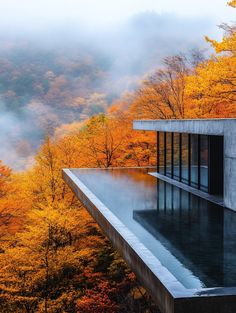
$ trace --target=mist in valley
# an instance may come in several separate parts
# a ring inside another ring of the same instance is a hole
[[[132,11],[121,18],[108,19],[106,23],[92,15],[89,19],[74,16],[70,18],[62,19],[63,11],[54,19],[50,16],[44,19],[35,21],[30,17],[23,22],[23,17],[10,22],[7,18],[1,20],[0,44],[0,159],[17,171],[24,169],[32,164],[34,154],[47,135],[52,135],[60,125],[84,120],[95,114],[106,111],[111,104],[127,92],[132,92],[138,87],[145,76],[161,65],[161,61],[164,57],[178,53],[187,53],[193,49],[204,50],[206,55],[212,53],[204,39],[204,34],[218,39],[222,34],[215,28],[218,21],[215,17],[193,17],[179,16],[173,13],[162,13],[151,10],[146,10],[138,12]]]

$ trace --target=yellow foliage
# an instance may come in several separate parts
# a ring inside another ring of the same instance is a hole
[[[2,312],[13,313],[38,312],[67,312],[66,307],[72,305],[74,311],[99,299],[103,307],[107,309],[107,303],[113,305],[108,298],[107,290],[111,287],[101,271],[95,269],[107,264],[106,273],[114,277],[121,268],[125,268],[123,274],[125,282],[134,282],[134,277],[111,249],[95,224],[63,180],[61,174],[62,168],[85,167],[144,166],[156,165],[156,133],[132,131],[132,121],[136,118],[157,118],[162,119],[177,118],[236,117],[236,34],[235,27],[225,27],[225,34],[221,43],[207,38],[217,53],[208,60],[199,62],[193,66],[189,66],[187,58],[182,55],[164,59],[164,66],[147,79],[136,93],[127,95],[114,103],[107,114],[96,115],[82,123],[78,122],[62,126],[56,130],[54,138],[47,138],[37,154],[32,169],[24,173],[12,174],[10,169],[0,162],[0,237],[1,241],[0,260],[0,299]],[[48,96],[55,97],[59,87],[66,84],[66,78],[62,75],[56,79],[48,71],[51,81]],[[88,101],[92,109],[97,101],[103,109],[106,105],[103,94],[92,94]],[[83,107],[84,98],[77,98],[71,105]],[[85,293],[96,285],[89,300]],[[229,5],[236,8],[236,1],[232,0]],[[136,289],[132,290],[137,298]]]
[[[228,5],[233,6],[231,7],[236,7],[236,0],[232,0],[228,2]]]

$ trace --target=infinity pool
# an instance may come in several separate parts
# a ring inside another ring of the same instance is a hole
[[[74,169],[70,171],[126,226],[177,279],[188,289],[212,287],[227,287],[236,286],[236,213],[202,199],[185,191],[147,174],[154,169],[138,169]]]

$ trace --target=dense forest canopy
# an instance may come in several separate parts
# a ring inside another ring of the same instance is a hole
[[[134,62],[125,75],[114,75],[114,68],[121,71],[124,58],[119,59],[120,54],[114,54],[116,61],[104,55],[104,51],[90,50],[80,43],[81,49],[64,47],[58,44],[56,49],[37,47],[31,42],[5,40],[0,50],[0,77],[1,95],[0,138],[4,145],[0,149],[0,156],[16,166],[16,156],[30,157],[33,148],[39,147],[31,167],[23,172],[15,172],[0,161],[0,307],[2,313],[88,313],[159,312],[147,293],[138,283],[134,275],[104,237],[100,230],[62,179],[61,168],[129,166],[153,166],[156,161],[156,134],[132,130],[132,121],[136,118],[178,119],[183,118],[235,117],[236,111],[235,99],[236,73],[236,34],[235,25],[222,25],[224,35],[221,41],[206,38],[212,49],[212,55],[205,55],[195,49],[190,49],[186,38],[185,42],[188,53],[172,53],[161,61],[159,55],[155,58],[160,43],[166,42],[166,38],[151,43],[155,48],[141,55],[151,58],[149,64],[138,66],[140,59],[131,58]],[[127,85],[125,78],[132,83],[122,94],[112,87],[115,82]],[[147,34],[139,34],[143,46]],[[146,70],[147,74],[138,85],[136,78],[140,79]],[[174,44],[172,52],[176,49],[177,42],[173,40]],[[173,47],[171,41],[166,52]],[[234,0],[229,5],[236,7]]]

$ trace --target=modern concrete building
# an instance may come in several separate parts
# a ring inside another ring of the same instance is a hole
[[[139,130],[157,131],[158,158],[157,167],[158,177],[164,179],[163,175],[171,179],[167,180],[175,185],[175,181],[182,182],[177,185],[184,188],[183,183],[189,186],[188,190],[192,193],[196,189],[213,196],[208,196],[201,192],[195,193],[200,196],[221,202],[222,200],[225,207],[236,211],[236,119],[205,119],[203,120],[146,120],[134,121],[133,128]]]
[[[157,131],[157,167],[153,168],[72,169],[63,169],[63,177],[118,250],[157,303],[162,313],[236,313],[236,211],[236,153],[236,119],[219,119],[217,120],[170,120],[134,121],[133,126],[136,130]]]

